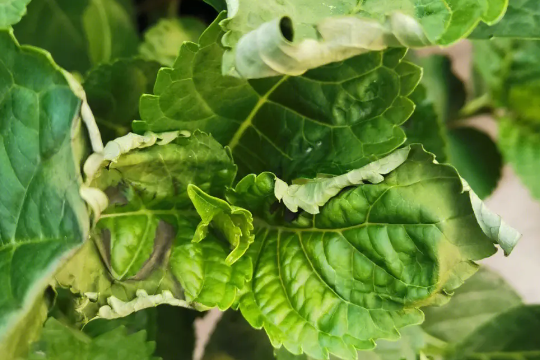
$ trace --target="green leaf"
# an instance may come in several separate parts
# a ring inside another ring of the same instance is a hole
[[[399,339],[398,328],[423,322],[423,315],[417,307],[446,302],[454,290],[477,270],[474,261],[490,256],[496,251],[493,244],[500,244],[507,254],[518,239],[515,233],[507,234],[507,228],[496,222],[473,193],[469,195],[454,167],[435,163],[433,156],[413,145],[406,161],[378,184],[362,184],[343,191],[323,206],[320,213],[315,216],[303,213],[291,223],[264,215],[255,219],[256,238],[247,253],[253,260],[255,271],[252,280],[240,301],[240,310],[254,328],[264,327],[275,347],[283,346],[294,354],[305,353],[317,359],[327,358],[330,353],[346,359],[356,359],[356,349],[372,349],[376,339]],[[261,211],[256,201],[254,210]],[[264,187],[250,186],[258,191]],[[240,190],[234,196],[242,198]]]
[[[463,82],[453,73],[451,60],[447,56],[437,55],[433,55],[426,57],[421,57],[417,59],[416,63],[423,68],[422,84],[428,89],[426,95],[433,103],[437,112],[441,118],[443,124],[451,122],[460,118],[459,113],[465,104],[467,94]]]
[[[104,143],[127,134],[130,130],[132,121],[139,118],[139,100],[141,95],[152,90],[160,67],[158,63],[136,59],[123,59],[110,64],[101,64],[94,68],[88,73],[84,82],[84,86],[89,104],[96,118]]]
[[[79,169],[81,159],[77,149],[80,145],[80,126],[79,113],[81,101],[73,92],[62,70],[55,65],[44,51],[29,47],[20,47],[10,31],[0,31],[0,169],[2,188],[0,199],[0,280],[3,287],[0,293],[0,335],[2,347],[7,346],[7,350],[0,348],[0,357],[10,359],[25,349],[25,340],[20,340],[19,348],[11,348],[10,336],[22,336],[17,322],[30,320],[28,314],[39,309],[39,301],[50,277],[56,270],[64,258],[87,238],[89,229],[89,216],[84,202],[79,195],[81,180]]]
[[[20,21],[23,16],[26,12],[26,7],[31,0],[5,0],[0,5],[0,29],[6,29]]]
[[[139,50],[140,55],[145,59],[151,61],[156,61],[164,66],[173,67],[175,60],[178,56],[178,52],[184,42],[188,41],[192,42],[196,42],[207,26],[197,18],[183,17],[184,18],[162,19],[155,25],[145,32],[144,38],[144,42],[140,45]]]
[[[443,307],[429,307],[424,310],[426,319],[422,326],[424,330],[446,342],[456,344],[465,339],[480,327],[507,310],[522,304],[520,297],[499,275],[485,268],[481,269],[457,290],[449,304]]]
[[[184,360],[188,360],[192,359],[196,341],[194,323],[199,313],[183,308],[164,305],[157,307],[157,321],[156,348],[155,354],[165,360],[174,360],[179,359]]]
[[[411,99],[416,105],[415,111],[411,117],[402,127],[406,133],[407,139],[406,144],[422,144],[426,150],[436,155],[436,160],[443,163],[447,162],[448,154],[448,148],[447,131],[445,126],[442,122],[440,117],[432,100],[427,95],[428,89],[421,83],[412,94]]]
[[[184,129],[190,130],[197,129],[211,133],[221,143],[230,147],[242,175],[271,171],[287,182],[302,176],[313,176],[318,173],[340,174],[364,166],[396,149],[405,141],[405,135],[399,127],[413,113],[414,105],[407,97],[421,78],[421,69],[402,60],[406,50],[396,49],[383,52],[373,52],[336,64],[313,70],[300,77],[286,77],[249,81],[222,76],[219,61],[223,53],[219,42],[223,33],[218,24],[222,16],[201,36],[200,45],[189,43],[183,45],[174,68],[160,70],[153,95],[142,96],[140,110],[143,121],[134,123],[134,130],[140,134],[148,130],[156,132]]]
[[[15,33],[21,43],[37,46],[50,52],[57,63],[68,71],[75,71],[84,73],[94,65],[104,62],[109,62],[120,57],[128,57],[136,54],[138,42],[136,30],[131,15],[125,8],[125,1],[121,4],[114,0],[34,0],[29,5],[27,14],[20,23],[15,26]]]
[[[216,11],[220,12],[226,10],[227,8],[226,0],[203,0],[207,3],[213,7]]]
[[[33,352],[29,355],[28,360],[39,360],[43,359],[52,360],[84,360],[91,359],[95,360],[102,359],[129,360],[148,360],[153,359],[153,354],[155,346],[153,342],[146,342],[146,331],[141,331],[132,335],[128,335],[124,327],[119,327],[102,335],[92,338],[79,331],[64,325],[54,318],[50,318],[45,325],[40,341],[34,344]]]
[[[469,360],[478,359],[494,360],[497,359],[536,359],[540,351],[540,306],[536,305],[531,305],[514,308],[494,318],[489,322],[480,327],[465,340],[457,346],[456,352],[451,359]]]
[[[470,38],[477,39],[490,39],[494,37],[524,38],[535,39],[540,39],[540,5],[537,1],[525,0],[510,0],[508,4],[508,8],[502,20],[497,24],[491,27],[481,24],[476,29],[470,36]]]
[[[294,355],[283,348],[274,350],[265,333],[252,328],[246,320],[238,312],[228,311],[223,316],[218,323],[205,349],[203,360],[221,360],[225,359],[240,360],[250,360],[254,359],[267,360],[310,360],[314,359],[306,355]],[[419,326],[403,328],[401,340],[395,342],[383,341],[378,342],[376,350],[358,353],[359,359],[366,360],[416,360],[419,352],[425,345],[424,334]],[[231,338],[243,339],[241,341],[231,341]],[[339,360],[334,356],[329,357],[333,360]]]
[[[503,39],[496,39],[488,42],[482,41],[474,41],[474,65],[480,81],[480,88],[492,98],[493,106],[507,108],[520,118],[537,120],[540,109],[539,101],[540,83],[540,58],[538,54],[540,50],[540,41],[522,41]]]
[[[483,199],[490,195],[495,189],[501,177],[502,167],[502,158],[496,145],[488,135],[478,130],[471,127],[461,127],[452,129],[448,132],[449,146],[449,162],[456,167],[460,174],[470,185],[478,196]]]
[[[230,17],[222,23],[227,33],[222,42],[228,49],[224,57],[223,72],[248,78],[256,78],[280,75],[299,75],[310,69],[333,62],[340,61],[365,52],[399,46],[410,47],[421,47],[435,45],[448,45],[468,35],[481,20],[490,24],[496,22],[506,10],[507,2],[503,0],[489,1],[465,0],[451,0],[443,2],[415,2],[406,0],[384,1],[342,1],[334,0],[308,5],[300,0],[289,1],[285,4],[273,1],[256,3],[233,0],[227,2]]]
[[[533,197],[540,199],[540,185],[538,181],[538,170],[540,167],[540,126],[530,122],[515,120],[508,118],[501,118],[499,125],[499,147],[506,161],[510,163],[521,180],[529,189]]]
[[[403,126],[407,134],[409,144],[420,143],[424,145],[427,150],[436,154],[438,161],[451,163],[467,181],[480,198],[485,198],[491,194],[496,187],[501,176],[502,160],[495,144],[489,136],[475,129],[461,125],[455,122],[461,118],[459,114],[465,103],[466,94],[464,84],[453,74],[450,61],[447,57],[436,55],[417,59],[418,63],[424,67],[424,74],[422,83],[411,96],[417,107],[411,119]]]
[[[187,188],[188,194],[202,220],[198,226],[192,241],[197,243],[203,240],[208,234],[210,225],[213,224],[213,229],[224,236],[234,249],[231,252],[226,259],[226,263],[230,265],[234,264],[238,259],[244,255],[250,244],[254,241],[254,237],[251,233],[253,229],[253,218],[250,212],[242,208],[232,206],[224,200],[210,196],[193,184],[189,184]]]
[[[259,330],[253,329],[240,313],[235,311],[228,311],[223,314],[209,340],[204,350],[203,360],[220,360],[224,359],[239,360],[251,360],[255,359],[262,360],[275,360],[274,354],[274,350],[268,338],[264,332]],[[231,341],[231,339],[241,339],[241,341]]]
[[[298,212],[299,208],[311,214],[316,214],[320,213],[320,207],[325,205],[330,199],[336,196],[339,192],[348,187],[363,184],[367,182],[374,184],[380,183],[384,180],[384,176],[391,172],[401,165],[406,161],[409,154],[410,148],[405,147],[381,159],[371,163],[359,169],[354,170],[343,175],[332,177],[326,177],[309,180],[305,180],[300,184],[288,185],[280,179],[276,179],[275,191],[275,195],[278,200],[283,202],[288,209],[293,212]]]
[[[210,136],[199,131],[195,131],[191,136],[187,137],[180,136],[173,140],[162,145],[146,146],[140,149],[120,150],[116,159],[113,153],[123,146],[119,143],[130,136],[138,137],[132,134],[106,145],[105,152],[110,149],[111,158],[106,163],[108,170],[104,176],[120,177],[123,181],[128,183],[138,192],[143,202],[149,206],[176,208],[180,209],[184,206],[191,203],[187,193],[187,185],[192,184],[197,185],[204,191],[212,195],[221,196],[227,186],[231,186],[236,174],[236,167],[228,149],[224,148]]]
[[[231,265],[227,258],[231,251],[228,243],[215,236],[221,234],[213,228],[208,232],[203,242],[197,243],[193,241],[200,218],[188,195],[188,185],[193,184],[213,195],[219,195],[231,184],[237,171],[229,152],[208,135],[197,131],[189,137],[180,137],[176,134],[149,134],[142,136],[131,134],[108,143],[102,155],[95,155],[104,162],[97,164],[105,167],[97,171],[93,184],[107,190],[110,201],[109,207],[103,214],[92,234],[97,246],[90,244],[74,257],[56,277],[60,286],[71,288],[72,292],[80,295],[82,322],[97,316],[105,318],[117,318],[141,309],[158,305],[163,303],[200,309],[218,307],[223,310],[231,306],[238,290],[251,278],[252,268],[250,259],[244,257]],[[235,208],[233,220],[244,219],[247,211]],[[248,224],[235,224],[244,230]],[[212,198],[214,205],[219,200]]]

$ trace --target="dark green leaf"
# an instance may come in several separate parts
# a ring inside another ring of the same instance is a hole
[[[479,197],[483,199],[490,195],[495,189],[501,177],[502,165],[502,158],[496,145],[488,135],[474,128],[468,127],[461,127],[452,129],[448,132],[449,146],[449,162],[456,167],[460,174],[469,184]]]
[[[131,129],[131,122],[139,117],[139,100],[141,95],[152,90],[160,67],[158,63],[136,59],[117,60],[111,64],[101,64],[91,70],[86,77],[84,86],[89,104],[96,118],[104,143],[127,134]]]
[[[79,172],[80,160],[74,148],[80,145],[78,135],[81,130],[78,119],[81,102],[73,92],[61,69],[56,66],[44,51],[27,47],[19,47],[11,32],[0,30],[0,169],[2,189],[0,193],[0,282],[2,286],[0,293],[0,358],[10,359],[23,351],[29,340],[23,337],[33,333],[30,323],[39,326],[41,299],[49,277],[53,274],[64,258],[87,238],[89,229],[89,216],[84,202],[78,193],[82,180]],[[17,326],[19,321],[30,321],[26,329]],[[20,343],[10,338],[22,336]],[[32,311],[33,319],[25,318]]]
[[[393,151],[405,141],[405,135],[399,126],[413,113],[414,105],[407,97],[420,79],[421,73],[419,68],[401,60],[405,54],[405,50],[390,50],[386,52],[373,52],[336,64],[313,70],[300,77],[286,77],[249,81],[222,76],[220,59],[224,51],[219,44],[222,34],[218,19],[201,37],[199,46],[189,43],[183,45],[174,68],[160,70],[153,95],[145,95],[141,100],[142,122],[133,123],[137,132],[199,129],[211,133],[220,143],[229,145],[242,175],[271,171],[287,181],[302,176],[313,176],[319,172],[339,174],[361,167]]]
[[[435,105],[431,99],[427,95],[428,91],[422,83],[411,96],[411,100],[417,105],[411,118],[402,126],[406,134],[407,138],[406,144],[414,144],[419,143],[423,145],[426,150],[436,155],[436,160],[443,163],[447,161],[448,156],[447,131],[445,125],[441,122],[440,117],[436,110]]]
[[[37,46],[50,52],[57,63],[68,71],[77,71],[83,74],[94,65],[104,62],[109,62],[120,57],[127,57],[137,53],[138,38],[131,14],[125,10],[125,1],[121,4],[116,0],[33,0],[28,7],[28,13],[19,24],[15,25],[15,32],[21,43]]]

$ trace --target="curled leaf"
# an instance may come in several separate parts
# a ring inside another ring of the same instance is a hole
[[[300,185],[288,185],[280,179],[276,179],[274,194],[277,199],[284,202],[288,209],[295,213],[300,208],[311,214],[317,214],[320,212],[319,208],[325,204],[342,190],[347,187],[362,184],[368,182],[372,184],[376,184],[384,181],[384,176],[394,170],[406,161],[410,150],[410,147],[405,147],[381,159],[371,163],[359,169],[354,170],[342,175],[334,177],[309,180]]]
[[[226,263],[230,265],[234,264],[246,251],[254,240],[254,235],[252,235],[253,225],[253,218],[250,212],[240,207],[232,206],[225,201],[211,196],[205,193],[195,185],[189,185],[187,191],[189,196],[202,220],[198,226],[192,241],[197,243],[204,239],[207,235],[210,224],[229,241],[233,249],[226,259]]]

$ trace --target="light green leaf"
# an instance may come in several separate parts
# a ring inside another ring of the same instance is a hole
[[[131,185],[136,190],[143,201],[147,206],[174,207],[180,209],[187,204],[192,204],[187,194],[187,184],[195,184],[209,194],[218,196],[222,195],[226,187],[231,185],[236,174],[236,166],[233,161],[229,150],[223,147],[209,135],[196,131],[189,137],[180,136],[175,139],[167,134],[149,134],[143,137],[133,134],[123,138],[126,142],[119,139],[112,143],[107,144],[105,151],[105,158],[112,162],[106,162],[109,171],[104,172],[104,176],[115,175]],[[159,137],[161,145],[149,146],[154,144]]]
[[[5,0],[0,5],[0,29],[6,29],[20,21],[23,16],[26,12],[26,7],[31,0]]]
[[[490,27],[482,24],[469,36],[474,39],[490,39],[494,37],[524,38],[535,39],[540,39],[540,3],[532,0],[508,0],[508,8],[504,16],[500,22],[494,26]]]
[[[87,360],[91,359],[95,360],[102,359],[129,360],[148,360],[153,359],[153,354],[155,347],[155,343],[146,341],[146,331],[141,331],[132,335],[128,335],[124,327],[119,327],[111,331],[96,337],[92,338],[79,331],[64,325],[54,318],[50,318],[45,325],[40,341],[34,344],[33,352],[28,356],[28,360]]]
[[[15,33],[21,43],[37,46],[50,52],[57,63],[68,71],[77,71],[83,74],[94,65],[104,62],[109,62],[120,57],[128,57],[136,54],[138,41],[137,35],[131,14],[125,8],[125,1],[121,4],[116,0],[33,0],[29,5],[27,14],[20,23],[15,26]]]
[[[345,188],[366,183],[377,184],[384,180],[384,176],[390,173],[406,161],[409,154],[410,148],[405,147],[381,159],[371,163],[361,168],[336,177],[321,178],[310,180],[306,180],[299,184],[288,185],[280,179],[276,179],[275,190],[275,196],[278,200],[283,202],[288,209],[293,212],[298,212],[299,208],[311,214],[316,214],[320,213],[320,207],[323,206],[332,198]]]
[[[271,171],[287,182],[302,176],[312,177],[318,173],[342,174],[365,165],[393,151],[405,141],[405,135],[399,127],[413,113],[414,105],[407,97],[421,78],[421,69],[402,60],[406,50],[397,49],[381,52],[373,52],[336,64],[313,70],[300,77],[286,77],[249,81],[222,76],[219,62],[223,52],[219,42],[223,33],[218,24],[223,15],[201,36],[200,45],[189,43],[183,45],[174,68],[160,70],[153,95],[142,96],[140,110],[143,121],[134,123],[134,130],[139,133],[150,131],[158,132],[182,129],[190,130],[199,129],[210,133],[220,142],[229,146],[242,175]]]
[[[87,75],[84,82],[84,87],[89,104],[96,118],[104,142],[126,135],[131,129],[131,122],[139,117],[139,100],[141,95],[152,90],[160,67],[158,63],[136,59],[123,59],[110,64],[101,64],[91,70]]]
[[[144,42],[140,45],[139,50],[140,55],[145,59],[151,61],[156,61],[165,66],[172,67],[178,55],[179,50],[184,42],[188,41],[192,42],[196,42],[207,26],[197,18],[183,17],[184,18],[162,19],[155,25],[145,32],[144,38]]]
[[[234,264],[238,259],[244,255],[250,244],[254,241],[254,237],[251,233],[253,229],[253,218],[250,212],[242,208],[232,206],[225,201],[207,194],[196,186],[190,183],[187,188],[187,193],[196,209],[202,220],[198,226],[194,235],[193,242],[197,243],[203,240],[208,234],[210,224],[215,231],[224,236],[233,248],[233,249],[226,259],[226,263],[230,265]]]
[[[488,135],[478,130],[471,127],[460,127],[449,130],[448,134],[449,144],[449,162],[456,167],[460,174],[469,184],[478,196],[483,199],[490,195],[495,189],[501,177],[502,167],[502,158],[496,145]]]
[[[538,169],[540,169],[540,126],[531,122],[515,120],[508,118],[502,118],[499,124],[499,148],[504,156],[505,160],[509,162],[522,181],[529,189],[531,193],[535,198],[540,199],[540,184],[538,181]]]
[[[89,216],[84,202],[78,193],[82,181],[79,171],[81,153],[77,149],[81,146],[79,113],[81,101],[72,91],[62,70],[55,65],[44,51],[29,47],[20,47],[10,31],[0,31],[0,169],[2,189],[0,193],[0,282],[3,288],[0,294],[0,358],[10,359],[26,349],[24,338],[19,340],[19,348],[10,348],[10,336],[20,336],[18,325],[34,308],[38,309],[40,299],[49,279],[64,259],[87,238],[89,229]]]
[[[180,306],[203,308],[219,307],[225,309],[231,306],[238,290],[250,279],[252,271],[250,258],[239,259],[231,267],[226,260],[231,251],[228,243],[214,236],[214,229],[209,231],[204,241],[197,243],[193,241],[200,218],[188,195],[188,184],[194,184],[213,195],[220,195],[234,180],[236,169],[229,152],[208,135],[197,131],[188,137],[178,137],[178,132],[172,136],[160,134],[149,134],[142,136],[132,134],[109,143],[99,158],[107,160],[100,164],[105,167],[97,172],[94,184],[108,191],[110,205],[101,217],[91,236],[98,246],[89,245],[68,264],[56,278],[60,286],[67,287],[80,296],[80,310],[84,321],[97,315],[108,318],[123,316],[139,309],[164,303]]]
[[[454,355],[448,358],[454,360],[469,360],[482,359],[489,360],[532,359],[537,359],[540,352],[540,306],[535,305],[513,308],[489,321],[466,338],[463,342],[458,345]]]
[[[225,359],[240,360],[311,360],[314,359],[306,355],[293,355],[284,348],[274,349],[263,331],[253,329],[245,319],[238,312],[228,311],[223,316],[218,323],[205,349],[203,360],[221,360]],[[401,340],[395,342],[383,341],[378,342],[376,349],[372,351],[362,351],[358,353],[358,358],[364,360],[416,360],[420,350],[425,346],[424,334],[419,326],[403,328]],[[231,338],[243,339],[241,341],[231,341]],[[338,357],[330,356],[331,360],[338,360]]]
[[[222,42],[228,49],[224,57],[223,73],[250,78],[256,78],[280,75],[299,75],[308,70],[370,51],[377,51],[396,46],[415,47],[450,44],[468,35],[481,20],[491,24],[497,21],[506,10],[507,2],[503,0],[489,1],[467,0],[456,0],[427,2],[417,2],[406,0],[384,1],[362,0],[330,1],[315,3],[295,0],[284,3],[278,1],[256,2],[232,0],[227,2],[229,18],[222,23],[227,33]]]
[[[518,240],[502,231],[503,238],[498,238],[485,226],[484,219],[491,220],[479,206],[479,200],[469,195],[454,167],[435,163],[433,156],[413,145],[406,162],[393,171],[380,184],[362,184],[341,192],[322,207],[320,214],[314,216],[304,213],[291,223],[267,216],[265,221],[258,216],[255,221],[257,231],[255,241],[246,253],[253,259],[255,271],[252,280],[240,301],[240,310],[254,328],[264,327],[275,347],[283,346],[294,354],[305,353],[317,359],[327,358],[330,353],[346,359],[356,359],[356,349],[372,349],[376,339],[399,339],[399,328],[424,321],[420,306],[445,303],[459,286],[477,270],[474,261],[490,256],[496,251],[493,244],[500,244],[508,253]],[[255,202],[254,211],[260,211],[260,203]],[[263,189],[250,180],[253,189]],[[233,195],[242,198],[240,190]]]
[[[456,344],[465,339],[483,325],[492,320],[501,313],[522,304],[520,297],[499,275],[485,268],[482,268],[461,287],[457,290],[449,304],[443,307],[429,307],[425,309],[426,320],[422,326],[425,331],[449,343]]]
[[[492,106],[507,108],[520,118],[537,120],[540,109],[539,101],[540,85],[540,58],[538,54],[540,50],[540,41],[524,41],[501,39],[496,39],[488,42],[482,41],[474,41],[474,66],[478,76],[480,92],[488,93],[493,102]]]

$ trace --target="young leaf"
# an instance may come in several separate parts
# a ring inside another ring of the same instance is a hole
[[[20,21],[23,16],[26,12],[26,7],[31,0],[5,0],[0,5],[0,29],[6,29]]]
[[[175,60],[178,56],[178,52],[184,42],[188,41],[192,42],[196,42],[207,26],[201,21],[196,18],[184,17],[183,18],[167,19],[162,19],[145,33],[144,38],[144,42],[140,45],[139,50],[140,55],[145,59],[151,61],[156,61],[164,66],[173,67]]]
[[[333,62],[340,61],[365,52],[399,46],[414,47],[450,44],[468,35],[481,20],[490,24],[496,22],[506,10],[507,1],[448,0],[444,2],[416,3],[408,1],[386,1],[383,6],[379,1],[344,1],[332,0],[307,6],[302,0],[293,0],[283,4],[275,2],[245,2],[238,0],[227,1],[229,18],[222,23],[227,32],[222,42],[228,49],[224,57],[223,72],[249,78],[256,78],[280,75],[299,75],[310,69]]]
[[[484,359],[488,360],[503,359],[535,359],[540,351],[540,312],[540,306],[536,305],[531,305],[514,308],[494,318],[489,322],[479,328],[461,343],[457,347],[454,355],[449,358],[452,360],[463,360]]]
[[[89,216],[84,202],[79,195],[79,188],[82,181],[79,171],[80,162],[79,153],[75,150],[81,145],[76,137],[80,127],[79,113],[81,102],[73,92],[62,70],[56,66],[46,52],[35,48],[19,46],[11,31],[0,31],[0,116],[0,169],[2,188],[0,195],[0,281],[3,287],[0,293],[0,339],[2,346],[11,346],[9,336],[17,336],[18,322],[23,321],[29,313],[40,308],[39,301],[50,277],[56,270],[64,258],[87,238],[89,229]],[[0,357],[7,360],[23,351],[28,342],[21,339],[19,348],[6,355],[0,347]],[[27,334],[31,334],[33,329],[28,329]]]
[[[540,5],[537,1],[525,0],[512,0],[508,2],[508,8],[502,20],[497,24],[491,27],[481,23],[470,36],[470,38],[477,39],[490,39],[494,37],[498,37],[540,39],[540,19],[539,15],[540,9]]]
[[[483,267],[453,294],[452,302],[443,307],[429,307],[424,310],[426,319],[422,326],[424,330],[442,340],[455,345],[465,339],[484,324],[492,320],[505,311],[522,304],[520,297],[500,276]]]
[[[28,356],[28,360],[43,360],[104,359],[127,360],[152,360],[155,347],[155,343],[146,341],[146,331],[141,331],[132,335],[128,335],[124,327],[120,327],[96,337],[92,338],[79,331],[64,325],[54,318],[50,318],[47,322],[44,328],[41,339],[35,344],[32,353]]]
[[[302,176],[313,176],[319,173],[341,174],[363,166],[393,151],[405,141],[405,135],[399,127],[413,113],[414,105],[407,97],[414,89],[421,76],[420,68],[401,60],[405,54],[404,50],[391,50],[384,52],[373,52],[333,65],[311,71],[300,77],[279,77],[263,80],[247,81],[221,75],[220,61],[223,51],[219,43],[223,34],[219,26],[222,14],[200,38],[200,45],[189,43],[184,44],[173,69],[161,69],[153,95],[142,96],[140,109],[143,122],[134,122],[134,130],[140,134],[148,130],[157,132],[183,129],[192,130],[197,128],[210,133],[220,142],[230,147],[242,175],[271,171],[287,182]]]
[[[29,5],[27,14],[20,23],[15,26],[15,33],[21,43],[37,46],[50,52],[57,63],[68,71],[76,71],[83,74],[93,66],[102,62],[109,62],[120,57],[128,57],[137,53],[138,38],[131,14],[125,9],[126,1],[120,3],[116,0],[33,0]]]
[[[202,217],[202,222],[198,225],[192,242],[198,243],[208,235],[210,223],[213,225],[213,229],[223,235],[231,245],[233,249],[226,259],[226,263],[230,265],[234,264],[238,259],[244,255],[249,246],[253,242],[254,237],[251,233],[253,229],[253,218],[250,212],[242,208],[232,206],[223,200],[210,196],[193,184],[189,184],[187,188],[188,195],[198,213]]]
[[[110,64],[101,64],[91,70],[87,75],[84,82],[84,87],[89,104],[96,118],[104,142],[126,135],[131,129],[131,122],[139,117],[139,100],[141,95],[152,90],[160,65],[155,62],[136,59],[122,59]]]
[[[343,191],[322,207],[320,214],[314,216],[303,213],[293,222],[255,220],[257,237],[247,252],[252,259],[255,270],[252,280],[240,301],[240,309],[251,325],[257,328],[264,327],[275,347],[282,346],[296,354],[304,353],[318,359],[327,358],[330,353],[346,359],[356,359],[356,349],[373,349],[375,339],[399,339],[398,328],[423,322],[423,315],[417,307],[446,302],[454,290],[477,270],[474,261],[490,256],[496,251],[493,244],[498,244],[508,253],[518,239],[515,233],[509,235],[499,224],[501,239],[487,231],[493,219],[484,213],[477,197],[468,195],[457,172],[450,166],[433,163],[434,157],[415,145],[410,151],[407,161],[393,171],[380,184],[362,184]],[[236,198],[242,198],[241,192],[236,192]]]

